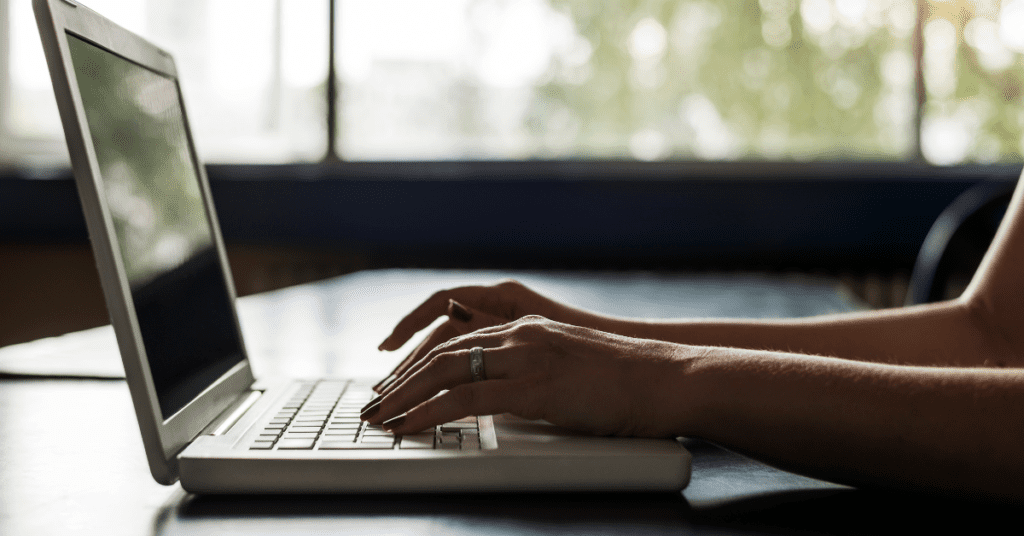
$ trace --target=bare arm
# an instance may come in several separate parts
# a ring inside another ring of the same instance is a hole
[[[410,365],[424,358],[431,349],[457,335],[535,314],[560,322],[630,337],[702,346],[715,346],[807,354],[886,364],[975,367],[1024,367],[1024,340],[1013,339],[990,311],[995,306],[981,307],[983,292],[969,289],[959,300],[903,308],[821,316],[797,319],[749,320],[739,319],[706,319],[672,320],[611,317],[570,307],[551,300],[515,282],[504,282],[490,287],[465,287],[438,292],[404,319],[381,348],[394,349],[440,315],[447,314],[450,319],[441,329],[430,335],[395,372],[400,374]],[[1024,295],[1019,302],[1001,302],[1003,308],[1024,307]],[[454,308],[464,311],[464,315],[452,315]]]
[[[1003,222],[970,286],[958,300],[897,309],[786,320],[724,320],[670,321],[623,319],[570,310],[584,325],[619,334],[690,344],[795,352],[881,363],[948,366],[1024,367],[1024,185],[1023,181],[1017,188]]]
[[[820,478],[857,485],[881,486],[998,496],[1020,500],[1024,495],[1024,468],[1018,450],[1024,442],[1024,429],[1017,409],[1024,406],[1024,374],[1020,371],[945,369],[873,365],[782,355],[747,355],[726,352],[693,379],[703,378],[705,389],[722,388],[731,395],[715,397],[708,392],[710,408],[701,431],[702,435],[776,465]]]
[[[774,465],[818,478],[859,486],[898,488],[1019,501],[1024,500],[1024,461],[1019,452],[1024,442],[1024,370],[936,368],[882,365],[798,355],[713,348],[689,368],[685,385],[693,386],[700,401],[690,400],[700,412],[692,416],[692,426],[682,432],[709,439]]]
[[[403,435],[469,415],[511,413],[601,435],[664,437],[679,435],[706,438],[765,462],[810,476],[858,486],[897,488],[1024,502],[1024,460],[1019,451],[1024,442],[1024,370],[889,365],[759,350],[694,346],[621,336],[532,316],[458,337],[432,350],[419,366],[410,369],[365,410],[362,418]],[[468,365],[470,348],[484,347],[488,381],[472,382]]]
[[[895,310],[782,321],[652,321],[617,319],[571,309],[528,293],[523,300],[506,297],[502,311],[478,300],[478,314],[465,322],[452,313],[450,323],[466,328],[486,313],[490,327],[456,330],[463,334],[427,350],[383,390],[383,396],[365,409],[363,418],[399,433],[408,433],[464,416],[510,412],[600,434],[652,436],[683,435],[707,438],[772,464],[816,477],[861,486],[882,486],[1024,502],[1024,360],[1024,186],[1019,186],[991,248],[964,296],[952,302]],[[397,345],[441,303],[428,303],[410,315],[382,347]],[[468,351],[475,346],[487,348],[488,381],[472,383],[468,371]],[[569,324],[523,315],[522,306]],[[489,294],[459,289],[465,301]],[[496,326],[492,318],[520,320]],[[848,357],[836,359],[790,352]],[[505,283],[505,293],[520,288]],[[451,299],[440,293],[431,300]]]
[[[697,345],[769,350],[817,355],[880,363],[916,365],[959,366],[1022,366],[1024,362],[1008,341],[962,299],[953,301],[904,308],[822,316],[799,319],[747,320],[643,320],[596,317],[592,327],[624,335]]]

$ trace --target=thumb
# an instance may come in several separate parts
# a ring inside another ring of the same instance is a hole
[[[507,320],[479,310],[473,309],[454,300],[450,299],[447,310],[447,314],[450,319],[450,325],[458,331],[462,335],[476,331],[483,328],[499,325],[507,323]]]

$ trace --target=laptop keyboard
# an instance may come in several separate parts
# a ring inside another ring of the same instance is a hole
[[[396,436],[376,425],[368,425],[359,419],[360,411],[375,395],[370,386],[347,381],[322,381],[314,383],[302,384],[262,429],[250,446],[250,450],[343,450],[428,449],[480,450],[480,438],[477,417],[469,417],[438,426],[434,430],[412,435]]]

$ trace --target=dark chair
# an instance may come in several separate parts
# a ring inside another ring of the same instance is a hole
[[[914,266],[905,303],[909,305],[939,301],[956,298],[963,292],[980,263],[992,240],[1006,210],[1016,184],[1012,182],[991,180],[979,183],[958,196],[939,216],[929,231],[922,245]]]

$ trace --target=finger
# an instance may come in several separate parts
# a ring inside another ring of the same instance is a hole
[[[504,339],[503,335],[512,325],[508,323],[480,329],[467,335],[463,335],[440,344],[424,357],[411,364],[390,383],[383,386],[378,392],[384,397],[407,381],[424,367],[431,362],[432,358],[439,354],[456,350],[468,350],[473,347],[478,346],[488,348],[499,346]]]
[[[390,374],[373,387],[374,391],[381,393],[391,384],[400,377],[403,373],[422,359],[432,350],[441,344],[451,339],[460,335],[459,331],[454,328],[450,322],[445,322],[440,325],[432,332],[401,362],[396,367]]]
[[[460,351],[443,353],[432,357],[427,364],[420,367],[413,373],[408,373],[393,387],[383,393],[373,411],[366,411],[360,416],[370,424],[378,424],[407,410],[442,391],[470,381],[468,349]],[[465,367],[460,366],[460,362],[465,364]]]
[[[395,387],[384,394],[376,411],[366,415],[368,423],[378,424],[392,417],[409,410],[443,390],[472,382],[472,376],[470,370],[470,348],[461,348],[432,355],[427,363],[414,372],[410,373]],[[503,379],[508,376],[506,368],[507,361],[504,354],[509,353],[506,349],[491,348],[485,356],[485,370],[490,379]]]
[[[474,308],[461,303],[453,299],[450,299],[447,313],[453,326],[459,333],[463,335],[482,329],[507,323],[508,320]]]
[[[486,290],[480,286],[469,286],[436,292],[401,320],[396,326],[391,334],[379,346],[380,350],[394,351],[405,344],[414,334],[428,326],[437,318],[447,314],[449,299],[455,299],[463,303],[471,303],[476,301],[471,297],[480,295]]]
[[[525,382],[514,380],[489,380],[481,382],[462,384],[441,395],[421,403],[406,413],[384,422],[383,427],[398,435],[410,434],[468,416],[489,415],[505,413],[511,413],[528,417],[533,416],[529,393],[533,392]]]

